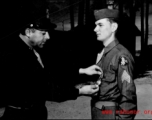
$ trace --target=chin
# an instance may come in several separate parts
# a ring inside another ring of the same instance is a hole
[[[98,38],[97,39],[97,40],[102,42],[103,40],[104,39]]]

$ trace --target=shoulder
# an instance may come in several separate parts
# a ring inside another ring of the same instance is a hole
[[[119,57],[124,56],[129,58],[133,58],[132,57],[131,53],[123,46],[124,45],[118,44],[115,49],[116,49],[117,53],[118,58]]]
[[[114,48],[115,50],[114,49],[115,53],[114,59],[117,59],[115,60],[119,63],[117,64],[124,65],[131,63],[134,63],[134,60],[132,55],[131,54],[123,45],[119,44]]]
[[[121,55],[121,54],[130,55],[132,54],[121,44],[118,44],[116,47],[117,53]]]

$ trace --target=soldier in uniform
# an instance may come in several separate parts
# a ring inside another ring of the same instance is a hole
[[[94,30],[95,31],[97,36],[97,40],[102,42],[104,46],[103,50],[98,55],[96,63],[103,71],[103,77],[102,75],[98,78],[101,82],[97,96],[93,96],[92,98],[91,105],[92,119],[134,119],[137,109],[137,100],[136,89],[133,78],[134,62],[134,60],[132,56],[126,48],[120,44],[115,36],[116,32],[118,28],[119,18],[119,13],[117,10],[111,9],[102,9],[100,10],[95,10],[94,13],[96,21],[96,23],[95,21],[96,26]]]

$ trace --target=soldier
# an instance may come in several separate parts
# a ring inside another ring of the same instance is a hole
[[[101,83],[99,87],[99,91],[97,96],[93,96],[92,99],[91,103],[92,107],[91,111],[92,113],[92,119],[134,119],[135,115],[135,111],[134,113],[132,112],[137,110],[137,101],[136,90],[135,85],[133,80],[134,60],[132,56],[126,48],[120,44],[119,43],[115,35],[117,31],[118,27],[119,17],[119,13],[117,10],[109,9],[103,9],[99,10],[95,10],[94,15],[95,15],[96,23],[95,21],[96,26],[94,30],[95,31],[97,36],[97,40],[102,42],[104,46],[102,52],[98,55],[96,64],[103,70],[103,76],[98,77],[100,81],[101,79]],[[104,113],[107,112],[108,110],[108,113]]]

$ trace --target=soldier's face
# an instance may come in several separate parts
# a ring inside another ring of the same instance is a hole
[[[94,30],[95,31],[97,36],[97,40],[104,42],[105,41],[111,37],[113,33],[112,24],[113,23],[109,23],[111,22],[107,19],[105,18],[103,19],[101,19],[95,22],[96,26]]]
[[[44,48],[43,47],[46,42],[50,37],[48,32],[44,31],[36,30],[30,34],[30,38],[32,46],[36,46],[40,48]]]

